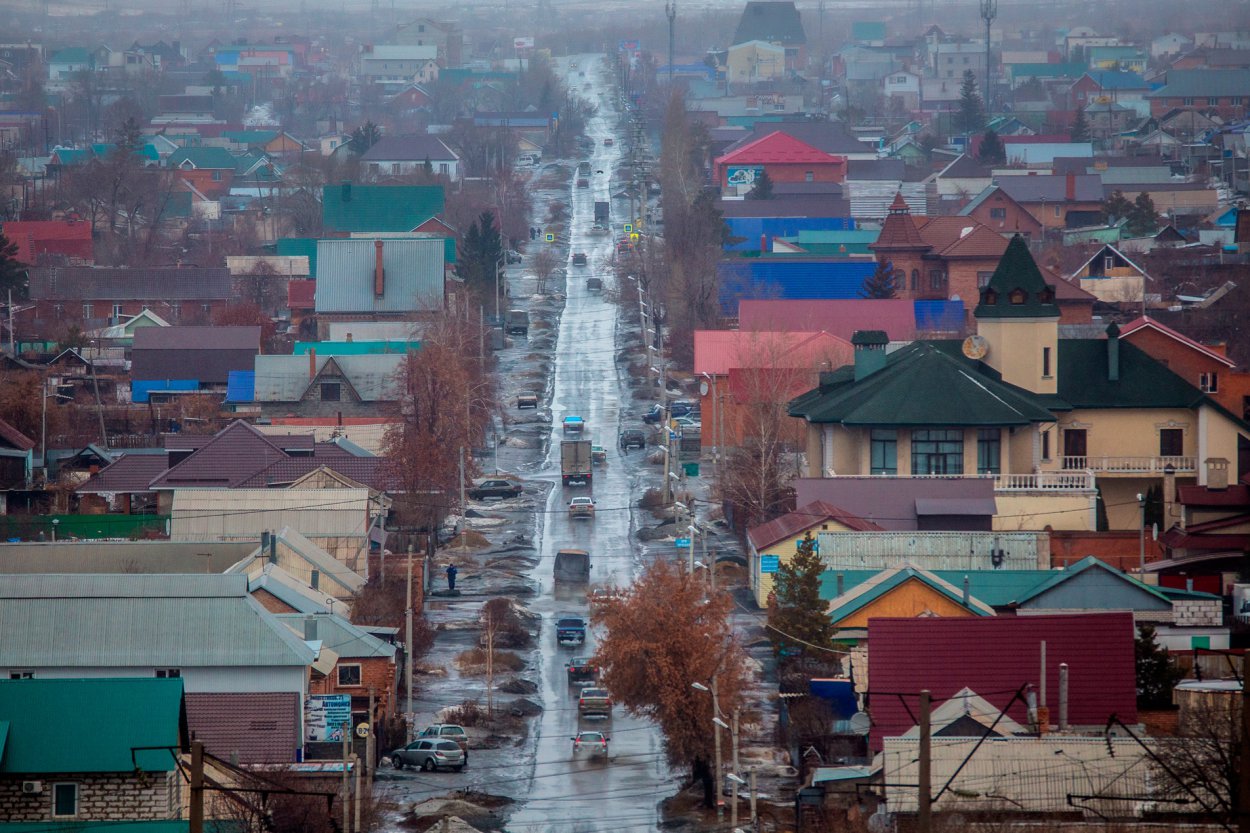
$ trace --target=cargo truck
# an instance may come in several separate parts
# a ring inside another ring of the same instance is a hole
[[[593,228],[596,230],[607,230],[609,223],[609,202],[605,201],[596,201],[594,205],[594,219]]]
[[[561,442],[561,461],[562,483],[565,487],[577,485],[592,486],[592,444],[590,440],[569,440]]]

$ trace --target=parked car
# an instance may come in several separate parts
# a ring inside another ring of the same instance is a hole
[[[564,418],[562,424],[562,429],[565,434],[581,434],[585,428],[585,423],[582,417],[574,415],[569,415]]]
[[[467,761],[467,756],[458,744],[451,740],[429,738],[416,740],[404,747],[394,750],[390,756],[394,767],[401,770],[406,766],[418,767],[425,772],[448,768],[458,772],[463,769]]]
[[[432,724],[421,731],[417,738],[435,738],[455,742],[464,753],[464,759],[466,764],[468,759],[468,735],[463,726],[456,724]]]
[[[572,265],[577,266],[587,266],[587,255],[583,252],[575,252],[572,257]]]
[[[532,408],[537,408],[539,403],[539,397],[535,394],[522,394],[517,397],[516,407],[519,409]]]
[[[588,751],[592,755],[607,755],[610,738],[601,732],[593,731],[582,731],[572,738],[574,755],[582,751]]]
[[[570,518],[594,518],[595,510],[595,503],[592,497],[586,496],[579,496],[571,499],[569,503],[568,508]]]
[[[597,716],[610,717],[613,703],[609,693],[605,688],[582,688],[579,699],[578,710],[580,716]]]
[[[569,683],[584,683],[588,682],[592,684],[597,681],[598,673],[598,668],[589,657],[575,657],[565,664]]]
[[[619,439],[619,445],[622,450],[627,450],[631,448],[645,449],[647,444],[647,439],[645,433],[639,429],[627,429],[621,432]]]
[[[519,483],[501,478],[490,478],[476,481],[474,485],[467,490],[468,497],[474,500],[499,499],[508,499],[517,497],[522,493],[523,489]]]
[[[614,146],[614,140],[612,137],[608,137],[603,140],[603,146]]]
[[[674,422],[684,431],[692,433],[696,433],[701,431],[701,422],[691,416],[682,416],[674,419]]]
[[[506,264],[516,264],[522,262],[522,254],[516,251],[510,249],[505,252]]]

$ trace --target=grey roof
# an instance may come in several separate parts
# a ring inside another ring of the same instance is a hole
[[[163,300],[172,302],[190,300],[219,300],[231,298],[231,275],[226,268],[51,267],[30,270],[30,295],[32,299],[53,301],[100,300]]]
[[[1067,177],[1044,175],[1035,176],[1023,175],[999,176],[996,183],[1001,190],[1018,202],[1025,203],[1039,202],[1043,200],[1050,202],[1062,202],[1066,201]],[[1075,200],[1083,202],[1101,202],[1104,198],[1101,177],[1097,175],[1075,175],[1073,184]]]
[[[402,353],[347,355],[335,356],[319,355],[315,357],[317,375],[309,375],[311,356],[259,355],[255,358],[255,386],[254,397],[256,402],[299,402],[311,383],[330,380],[335,365],[342,374],[334,374],[333,378],[341,378],[352,387],[361,400],[366,402],[389,401],[395,399],[395,376],[405,357]]]
[[[249,595],[246,576],[220,575],[103,575],[99,574],[53,575],[0,575],[0,667],[30,668],[239,667],[307,666],[315,658],[311,649],[280,624]]]
[[[818,195],[777,196],[769,200],[719,200],[717,206],[724,218],[753,217],[846,217],[850,215],[850,204],[844,197],[831,195]]]
[[[252,370],[254,357],[259,353],[261,328],[257,326],[172,326],[140,328],[136,331],[132,351],[132,377],[137,380],[195,379],[204,384],[226,384],[230,371]]]
[[[336,614],[322,612],[315,614],[292,613],[288,614],[276,614],[275,618],[294,630],[294,632],[310,641],[321,641],[325,647],[335,652],[341,658],[368,658],[379,657],[394,658],[397,652],[396,647],[381,640]]]
[[[428,159],[433,162],[459,160],[457,154],[438,138],[427,134],[414,134],[402,136],[384,136],[371,146],[361,158],[366,162],[396,161],[423,162]]]
[[[849,160],[847,164],[847,172],[846,179],[862,181],[877,180],[901,181],[904,177],[906,172],[906,164],[900,159],[876,159],[872,160]]]
[[[758,0],[750,0],[745,6],[734,35],[733,44],[739,44],[753,40],[757,40],[794,46],[806,44],[806,39],[799,12],[794,2],[762,2]]]
[[[1145,94],[1145,98],[1250,96],[1250,70],[1238,69],[1213,70],[1209,69],[1169,70],[1166,75],[1166,82],[1163,87]]]
[[[288,553],[296,556],[321,574],[322,581],[333,582],[338,585],[349,595],[359,592],[365,584],[365,579],[329,554],[321,547],[290,527],[284,527],[274,533],[277,539],[280,562]],[[299,608],[275,589],[280,584],[283,576],[289,576],[294,583],[299,581],[278,567],[277,580],[270,582],[257,578],[250,580],[250,590],[254,591],[257,586],[262,586],[292,606]],[[248,556],[226,570],[227,573],[247,573],[251,566],[261,559],[267,558],[267,553],[258,545]],[[303,584],[306,597],[308,593],[324,598],[326,591],[315,591]],[[266,564],[265,574],[270,573],[270,567]]]
[[[441,238],[388,238],[383,241],[384,292],[380,297],[375,294],[376,241],[372,239],[347,239],[319,240],[317,250],[318,276],[316,284],[315,308],[318,313],[397,313],[441,310],[444,305],[445,241]]]
[[[224,349],[259,349],[261,330],[260,326],[172,326],[168,327],[148,327],[135,330],[134,349],[183,350]]]

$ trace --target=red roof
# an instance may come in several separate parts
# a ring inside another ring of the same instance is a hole
[[[1148,316],[1140,316],[1121,328],[1120,333],[1121,338],[1127,338],[1134,332],[1144,329],[1150,329],[1160,333],[1230,368],[1235,367],[1236,363],[1225,356]]]
[[[694,333],[694,372],[726,377],[733,368],[753,367],[758,368],[775,367],[815,369],[821,361],[829,361],[831,370],[853,360],[853,347],[848,340],[826,332],[781,332],[734,330],[701,330]]]
[[[818,299],[796,300],[745,299],[739,301],[738,311],[739,329],[745,331],[809,331],[822,330],[849,341],[855,332],[861,330],[883,330],[892,341],[911,340],[915,334],[914,302],[904,299]]]
[[[19,451],[29,451],[34,448],[35,442],[9,423],[0,418],[0,441]]]
[[[716,166],[732,164],[826,164],[843,162],[845,158],[826,153],[781,131],[775,131],[716,159]]]
[[[1250,508],[1250,487],[1238,483],[1225,489],[1211,489],[1206,486],[1194,485],[1177,485],[1178,500],[1182,505],[1198,507],[1235,507],[1242,506]]]
[[[0,224],[4,235],[18,246],[17,260],[29,265],[35,265],[42,254],[92,261],[94,257],[90,223],[81,221],[55,220],[51,221],[16,221]]]
[[[293,279],[288,282],[288,307],[293,310],[313,310],[315,306],[315,297],[316,281],[311,279]]]
[[[820,501],[813,501],[791,512],[748,530],[748,538],[757,552],[762,552],[772,545],[808,529],[830,521],[834,521],[855,531],[883,531],[881,527],[872,522],[831,504]]]
[[[914,725],[919,691],[930,690],[935,706],[967,686],[998,708],[1004,708],[1021,685],[1039,683],[1040,643],[1047,645],[1047,691],[1053,716],[1057,707],[1059,664],[1069,665],[1069,721],[1076,726],[1103,726],[1112,713],[1131,726],[1137,720],[1133,615],[1128,612],[1075,615],[1002,616],[983,618],[877,618],[868,620],[869,692],[872,722],[871,747],[880,751],[883,737],[901,735]],[[1009,717],[1027,724],[1026,705],[1018,700],[1008,711]]]
[[[893,249],[927,249],[930,245],[920,235],[917,219],[912,216],[908,206],[898,191],[883,223],[878,239],[868,247],[874,251],[887,251]]]

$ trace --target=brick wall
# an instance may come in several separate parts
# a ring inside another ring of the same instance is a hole
[[[260,587],[250,595],[268,611],[272,613],[287,613],[298,612],[292,607],[264,589]]]
[[[37,822],[53,820],[53,783],[74,783],[78,785],[78,815],[72,818],[58,817],[57,821],[152,820],[179,818],[181,806],[180,783],[176,772],[148,773],[142,779],[131,773],[107,774],[40,774],[36,776],[0,776],[0,818],[7,822]],[[23,794],[22,782],[36,779],[43,783],[43,793]]]
[[[1222,601],[1218,599],[1207,600],[1199,599],[1181,599],[1173,602],[1173,625],[1180,627],[1218,627],[1223,626]]]
[[[1115,568],[1126,571],[1136,571],[1139,565],[1139,533],[1135,531],[1084,532],[1080,531],[1052,531],[1049,537],[1052,568],[1065,567],[1088,556],[1093,556]],[[1145,552],[1147,563],[1164,557],[1163,547],[1148,534],[1145,539]]]
[[[364,698],[366,705],[370,688],[373,688],[379,713],[389,713],[392,698],[396,688],[396,664],[387,658],[341,658],[328,677],[310,682],[310,693],[321,694],[346,694],[358,698]],[[341,666],[361,665],[361,685],[341,686],[338,683],[338,670]]]

